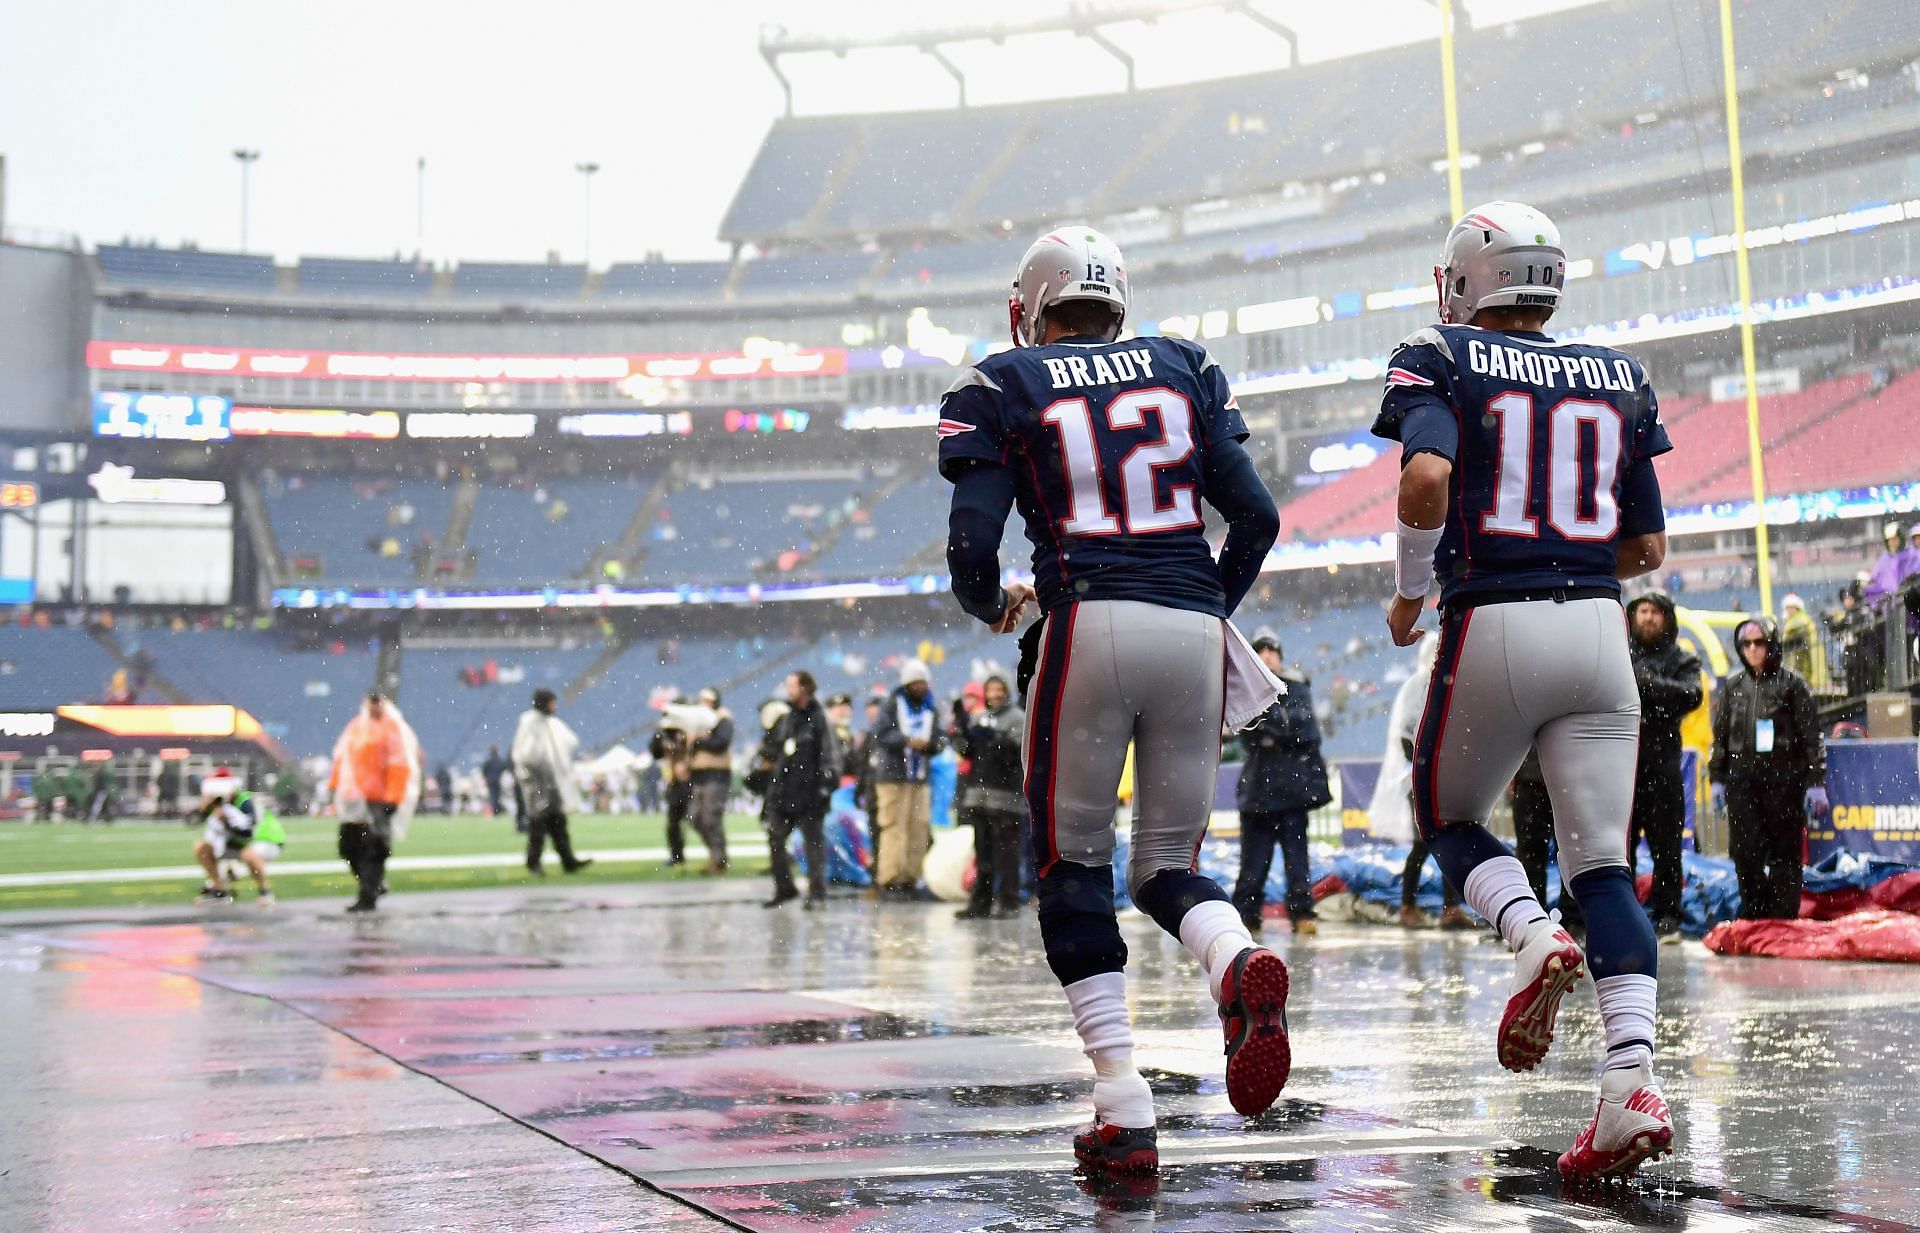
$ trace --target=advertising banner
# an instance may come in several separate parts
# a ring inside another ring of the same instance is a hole
[[[1825,822],[1809,822],[1808,861],[1815,864],[1839,850],[1920,864],[1920,740],[1835,741],[1828,745],[1827,784],[1831,810]]]
[[[432,353],[402,354],[254,348],[97,340],[87,344],[86,362],[89,369],[159,373],[201,373],[256,377],[461,382],[622,382],[634,378],[660,380],[710,380],[839,375],[847,370],[847,352],[840,348],[811,349],[771,347],[762,352],[673,353],[574,355],[525,355]]]

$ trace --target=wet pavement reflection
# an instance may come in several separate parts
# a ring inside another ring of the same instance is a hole
[[[1510,963],[1501,947],[1473,936],[1334,926],[1312,941],[1276,940],[1294,970],[1295,1075],[1277,1108],[1251,1121],[1229,1110],[1220,1084],[1218,1027],[1189,960],[1145,920],[1127,921],[1138,1054],[1157,1095],[1164,1167],[1156,1187],[1092,1181],[1073,1172],[1066,1139],[1086,1114],[1090,1081],[1031,919],[961,923],[939,907],[836,901],[823,913],[761,912],[750,886],[595,888],[591,896],[504,891],[413,897],[373,920],[354,921],[296,904],[273,914],[118,914],[0,922],[0,1091],[0,1229],[206,1228],[239,1220],[279,1230],[512,1229],[1243,1230],[1907,1227],[1920,1218],[1919,972],[1893,967],[1714,958],[1696,947],[1663,948],[1661,1071],[1682,1129],[1678,1157],[1627,1188],[1566,1193],[1552,1163],[1589,1114],[1599,1028],[1589,992],[1571,998],[1548,1064],[1523,1078],[1498,1069],[1490,1045]]]

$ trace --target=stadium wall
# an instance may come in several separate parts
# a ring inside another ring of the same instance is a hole
[[[70,251],[0,244],[0,428],[30,430],[71,430],[84,403],[87,386],[84,371],[75,363],[88,337],[91,291],[84,255]]]

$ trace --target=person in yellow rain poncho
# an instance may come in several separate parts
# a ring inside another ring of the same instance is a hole
[[[418,800],[421,783],[421,754],[418,740],[395,704],[373,691],[335,745],[330,783],[336,814],[340,821],[339,853],[355,873],[359,895],[347,911],[359,914],[374,911],[385,889],[384,870],[394,842],[403,838]]]

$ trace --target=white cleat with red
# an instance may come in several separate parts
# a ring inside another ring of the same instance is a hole
[[[1674,1130],[1671,1115],[1649,1067],[1642,1067],[1612,1071],[1603,1076],[1601,1096],[1595,1117],[1570,1150],[1559,1157],[1558,1166],[1562,1177],[1570,1181],[1630,1177],[1643,1162],[1671,1153]]]
[[[1502,1067],[1518,1072],[1531,1070],[1547,1055],[1561,998],[1584,976],[1584,955],[1566,931],[1549,921],[1537,928],[1517,953],[1512,992],[1498,1029],[1497,1056]]]

